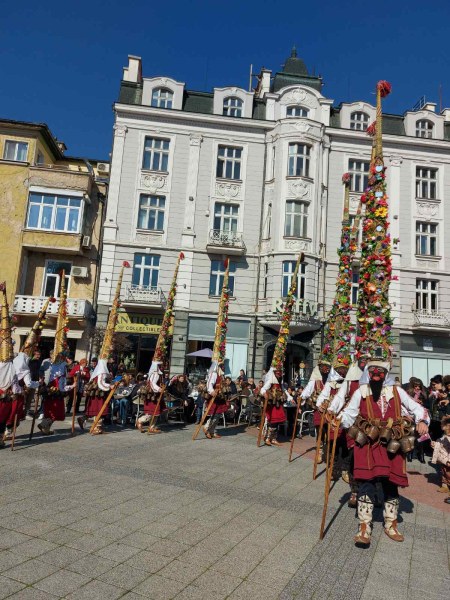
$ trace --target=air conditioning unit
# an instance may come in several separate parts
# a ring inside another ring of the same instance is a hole
[[[97,170],[99,174],[109,174],[110,170],[110,165],[107,163],[98,163],[97,166]]]
[[[87,278],[88,274],[88,270],[87,267],[77,266],[72,266],[71,272],[71,276],[76,277],[83,278]]]
[[[82,247],[86,249],[91,249],[91,236],[88,235],[84,235],[82,239]]]

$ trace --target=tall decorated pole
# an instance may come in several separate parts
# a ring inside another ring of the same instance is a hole
[[[361,259],[357,319],[358,325],[357,346],[358,354],[365,355],[376,353],[377,357],[383,360],[390,360],[392,349],[392,320],[389,301],[389,288],[392,275],[391,240],[388,231],[389,226],[388,215],[388,199],[386,191],[385,169],[383,157],[382,138],[382,113],[381,100],[391,92],[391,85],[384,80],[377,83],[376,123],[370,129],[374,136],[374,141],[369,176],[368,188],[362,196],[361,201],[365,206],[361,247]]]
[[[124,261],[120,270],[113,301],[106,328],[99,356],[99,362],[102,360],[107,361],[110,357],[113,350],[114,344],[115,329],[117,324],[118,314],[121,305],[120,298],[124,269],[130,266],[128,262]]]
[[[207,378],[207,390],[211,397],[207,407],[203,414],[199,424],[193,435],[192,439],[195,440],[197,436],[212,408],[221,380],[223,373],[223,368],[226,356],[226,342],[228,326],[229,298],[229,277],[230,265],[229,260],[227,257],[224,262],[225,270],[219,304],[218,315],[216,324],[212,358],[210,367]]]
[[[68,327],[67,304],[67,298],[65,286],[65,271],[63,270],[60,275],[60,279],[61,283],[60,288],[59,304],[58,309],[55,335],[55,339],[53,353],[53,364],[63,362],[68,351],[67,334],[69,330]]]
[[[1,294],[0,299],[1,305],[0,328],[0,363],[12,363],[14,356],[14,347],[12,337],[11,318],[9,312],[9,308],[6,289],[6,282],[2,282],[0,285],[0,292]]]
[[[39,312],[37,318],[21,348],[20,352],[25,354],[31,358],[39,343],[42,333],[43,326],[46,324],[46,317],[48,309],[50,304],[56,302],[56,299],[54,297],[50,297],[45,301],[43,306]]]

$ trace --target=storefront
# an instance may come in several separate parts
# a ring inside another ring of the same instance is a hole
[[[244,320],[230,319],[228,323],[225,369],[226,374],[229,374],[234,380],[239,374],[239,369],[247,370],[250,321]],[[189,317],[188,328],[188,335],[187,354],[206,348],[213,348],[215,334],[216,318],[198,317]],[[187,370],[190,374],[191,378],[200,378],[204,377],[211,361],[187,357]]]
[[[401,378],[402,383],[406,383],[411,376],[419,377],[423,381],[424,385],[428,385],[431,377],[438,374],[445,375],[450,373],[450,339],[447,334],[439,335],[433,332],[420,332],[422,333],[404,334],[400,335]]]
[[[134,371],[148,372],[156,346],[157,340],[163,317],[162,314],[154,314],[123,311],[119,312],[115,330],[118,334],[122,334],[122,348],[118,349],[119,357],[119,361],[124,363],[127,369]],[[121,342],[121,338],[119,336],[119,347]]]

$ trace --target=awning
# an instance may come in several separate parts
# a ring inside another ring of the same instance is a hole
[[[313,321],[308,321],[291,323],[290,328],[290,336],[294,335],[307,332],[320,330],[322,324],[317,320]],[[271,329],[277,332],[279,331],[281,325],[281,321],[277,320],[262,320],[258,323],[263,326]]]

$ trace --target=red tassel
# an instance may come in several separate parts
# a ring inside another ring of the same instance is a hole
[[[179,256],[180,260],[184,260],[185,256],[183,252],[180,252]]]
[[[122,266],[128,268],[130,268],[130,265],[128,261],[123,261]]]
[[[366,130],[367,135],[371,136],[371,137],[375,136],[376,132],[376,121],[375,121],[369,125]]]
[[[6,282],[2,282],[1,284],[0,282],[0,291],[6,291]]]
[[[50,303],[54,303],[56,302],[56,298],[55,297],[51,297],[50,299]]]
[[[224,267],[227,268],[228,268],[229,263],[229,259],[227,257],[224,261]]]
[[[345,185],[346,184],[350,183],[351,178],[350,173],[346,172],[348,173],[344,173],[342,177],[342,181]]]
[[[381,97],[383,98],[390,94],[391,92],[392,87],[390,83],[384,80],[382,80],[377,83],[377,89],[380,93]]]

